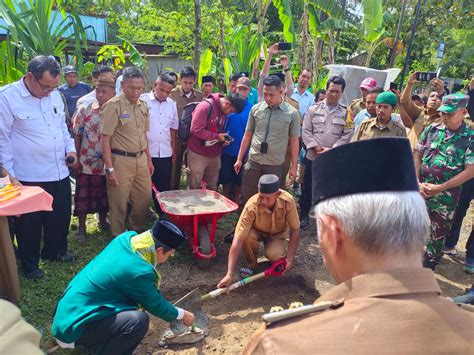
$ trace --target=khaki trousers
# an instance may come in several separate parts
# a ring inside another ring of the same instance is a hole
[[[110,221],[111,233],[116,236],[126,231],[125,226],[125,222],[127,211],[127,204],[131,203],[131,210],[129,218],[131,230],[140,231],[144,230],[151,197],[151,177],[147,165],[147,158],[145,152],[138,157],[128,157],[112,154],[112,162],[120,183],[115,187],[108,184],[109,217]]]
[[[221,156],[211,157],[203,156],[188,149],[187,154],[187,163],[188,185],[189,189],[200,189],[202,186],[202,180],[204,176],[207,185],[207,189],[213,190],[217,190],[217,185],[221,163]]]
[[[0,216],[0,298],[5,298],[10,301],[16,303],[20,296],[20,290],[18,274],[15,256],[11,238],[10,237],[8,222],[7,217]]]
[[[253,268],[257,267],[258,252],[259,250],[260,244],[263,240],[264,246],[264,254],[266,258],[273,262],[285,257],[286,257],[288,244],[289,232],[287,231],[272,235],[267,235],[262,233],[256,229],[252,228],[243,243],[243,250],[246,261],[249,267]]]

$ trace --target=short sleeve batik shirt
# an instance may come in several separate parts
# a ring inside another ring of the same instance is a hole
[[[439,184],[444,183],[463,171],[466,165],[474,164],[473,142],[474,131],[468,127],[465,123],[455,132],[450,131],[445,127],[443,123],[430,125],[426,128],[421,135],[415,149],[422,154],[421,181],[430,183]]]
[[[79,160],[82,166],[82,173],[90,175],[104,175],[104,169],[101,142],[101,130],[100,130],[102,121],[101,117],[99,103],[96,101],[86,106],[81,106],[77,111],[73,119],[73,131],[74,135],[82,136],[80,151],[78,152]]]

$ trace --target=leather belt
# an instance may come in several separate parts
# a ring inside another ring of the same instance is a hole
[[[111,149],[111,153],[114,154],[123,156],[128,157],[134,157],[134,158],[138,157],[142,155],[144,151],[142,151],[135,153],[127,152],[115,149]]]

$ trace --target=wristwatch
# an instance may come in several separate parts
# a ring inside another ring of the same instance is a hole
[[[285,72],[285,73],[289,71],[291,69],[287,68],[282,70]]]
[[[109,168],[105,167],[105,173],[107,174],[111,174],[114,170],[113,166],[112,168]]]

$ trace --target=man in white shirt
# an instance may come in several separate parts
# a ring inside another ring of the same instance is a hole
[[[4,167],[9,171],[15,182],[30,186],[39,186],[53,196],[53,211],[29,213],[15,219],[15,229],[23,271],[27,278],[36,279],[45,276],[39,267],[41,239],[43,235],[44,245],[40,255],[43,260],[60,261],[73,261],[74,257],[67,253],[67,237],[71,214],[71,190],[69,178],[69,170],[65,160],[69,158],[73,160],[72,167],[77,167],[77,160],[73,138],[70,137],[65,120],[64,104],[57,88],[60,81],[60,66],[52,57],[39,56],[29,61],[27,74],[18,81],[0,89],[0,160]]]
[[[170,190],[172,164],[176,162],[176,153],[177,131],[179,122],[176,103],[169,96],[175,85],[175,80],[169,74],[160,74],[154,83],[152,92],[141,95],[141,99],[148,104],[150,112],[150,129],[147,133],[150,153],[154,167],[154,172],[152,176],[152,181],[159,191],[166,191]],[[152,195],[156,211],[161,215],[162,212],[153,192]]]

